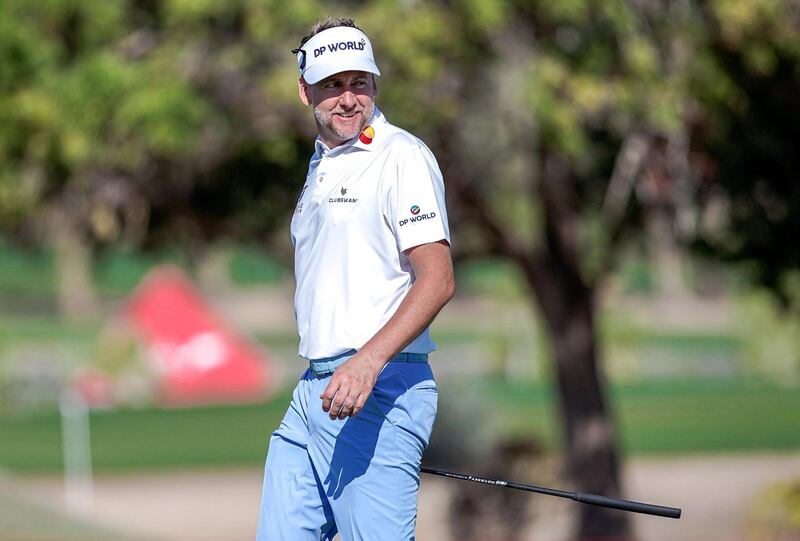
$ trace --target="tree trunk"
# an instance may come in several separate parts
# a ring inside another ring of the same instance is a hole
[[[568,471],[576,490],[615,497],[622,497],[619,470],[619,460],[613,421],[605,397],[605,386],[596,349],[594,291],[581,276],[578,236],[578,218],[577,192],[565,161],[543,154],[542,170],[539,181],[539,192],[545,216],[545,241],[542,248],[524,269],[527,280],[535,294],[549,330],[555,363],[555,376],[560,402]],[[580,517],[575,538],[579,540],[631,540],[630,522],[625,512],[580,504]]]
[[[71,217],[64,204],[60,202],[55,202],[48,207],[47,225],[49,242],[54,252],[54,262],[56,278],[56,295],[60,315],[68,321],[87,321],[98,317],[99,303],[92,279],[92,260],[91,249],[85,236]]]
[[[555,375],[564,432],[567,469],[576,490],[621,498],[618,455],[612,419],[605,399],[604,384],[595,347],[594,314],[591,289],[576,291],[555,272],[544,277],[537,277],[530,285],[537,291],[547,290],[546,294],[537,294],[551,337],[555,366]],[[576,540],[602,539],[607,541],[630,539],[630,527],[624,512],[581,504]],[[561,297],[561,301],[554,304],[546,300],[542,303],[542,297]]]
[[[455,192],[460,204],[452,217],[463,223],[478,223],[487,241],[486,253],[510,259],[521,268],[545,319],[554,355],[556,386],[558,390],[568,472],[576,490],[622,498],[615,430],[604,396],[605,387],[595,346],[594,288],[581,277],[580,230],[580,206],[572,172],[566,160],[545,151],[539,152],[541,171],[536,180],[538,193],[532,194],[541,204],[545,221],[544,242],[532,250],[494,215],[486,197],[466,181],[474,174],[465,170],[449,136],[452,130],[443,132],[438,146],[442,150],[440,159],[450,186]],[[631,539],[630,521],[625,512],[580,504],[580,514],[575,538],[584,541],[626,541]]]

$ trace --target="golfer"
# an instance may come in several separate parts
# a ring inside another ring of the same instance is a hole
[[[319,22],[295,51],[300,70],[299,99],[312,109],[319,134],[290,227],[295,253],[295,307],[300,339],[299,354],[310,366],[301,377],[286,415],[269,441],[257,539],[269,541],[330,541],[338,531],[342,541],[405,541],[414,539],[421,456],[429,441],[437,408],[437,389],[427,357],[435,348],[427,327],[455,292],[442,175],[430,150],[418,138],[391,124],[375,104],[379,72],[369,39],[349,18]]]

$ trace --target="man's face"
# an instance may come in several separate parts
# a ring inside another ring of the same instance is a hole
[[[374,109],[374,99],[377,94],[377,86],[371,73],[356,71],[348,71],[335,74],[314,85],[309,85],[301,78],[299,84],[300,97],[304,104],[313,106],[317,126],[322,139],[331,149],[357,136],[371,119]]]

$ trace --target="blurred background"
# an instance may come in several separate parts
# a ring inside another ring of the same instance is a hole
[[[0,0],[0,540],[237,540],[254,538],[267,438],[282,416],[303,363],[296,355],[291,246],[287,229],[313,148],[314,118],[296,99],[297,66],[290,51],[320,17],[350,15],[372,39],[381,71],[378,104],[391,122],[413,132],[431,147],[444,173],[459,292],[431,329],[440,349],[432,358],[440,389],[440,416],[424,463],[449,469],[684,508],[680,521],[646,517],[422,475],[418,529],[419,540],[800,540],[800,152],[800,4],[795,0],[562,0],[558,2],[489,0],[324,2],[309,0]]]

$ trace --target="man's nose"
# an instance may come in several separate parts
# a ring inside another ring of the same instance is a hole
[[[342,106],[349,108],[355,106],[357,101],[355,93],[350,89],[345,89],[340,96],[340,102]]]

